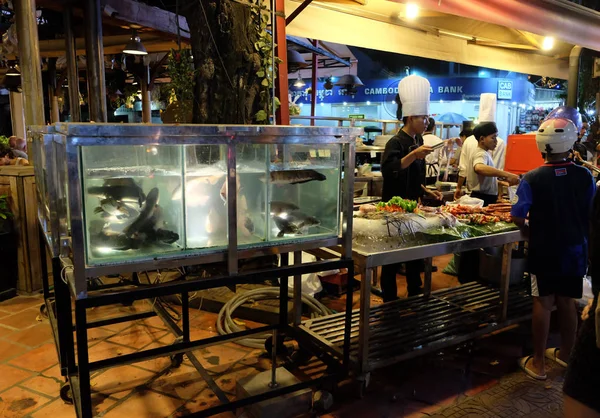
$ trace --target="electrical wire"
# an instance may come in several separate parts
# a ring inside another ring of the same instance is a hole
[[[225,335],[241,331],[247,328],[237,325],[232,318],[233,312],[239,307],[248,301],[267,300],[278,299],[280,292],[279,286],[269,288],[260,288],[241,293],[228,300],[223,306],[218,314],[217,323],[217,330],[220,335]],[[312,311],[311,317],[331,315],[332,311],[313,297],[302,293],[302,303],[306,304]],[[265,340],[272,334],[262,334],[254,337],[238,340],[235,343],[252,348],[263,349],[265,345]],[[288,290],[288,297],[293,299],[293,290]]]

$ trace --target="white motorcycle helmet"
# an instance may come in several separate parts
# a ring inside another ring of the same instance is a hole
[[[557,118],[544,121],[540,126],[536,134],[536,141],[538,149],[543,153],[549,153],[556,154],[570,151],[578,138],[578,129],[572,121],[564,118]]]

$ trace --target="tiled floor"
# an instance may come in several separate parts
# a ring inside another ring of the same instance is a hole
[[[345,382],[335,394],[335,406],[327,417],[394,417],[533,416],[560,416],[560,371],[553,372],[551,381],[546,385],[532,382],[516,371],[515,361],[521,354],[517,334],[507,337],[500,335],[481,341],[470,373],[466,379],[461,372],[466,360],[463,351],[452,350],[374,372],[365,399],[356,399],[356,384]],[[63,403],[59,396],[59,389],[64,380],[60,375],[56,353],[48,321],[38,315],[42,296],[28,297],[21,296],[0,303],[0,418],[75,417],[73,407]],[[115,418],[178,417],[218,404],[218,400],[186,358],[180,368],[172,368],[168,358],[160,358],[94,373],[91,381],[95,416]],[[90,360],[94,361],[173,343],[173,337],[157,317],[144,320],[102,327],[89,331]],[[198,349],[195,354],[228,397],[234,398],[236,379],[270,368],[270,362],[260,351],[233,344]],[[216,314],[195,310],[190,313],[193,338],[203,338],[215,335]],[[114,306],[89,310],[90,319],[128,313],[147,308],[146,302],[138,302],[132,307]],[[434,289],[456,284],[454,278],[440,274],[449,258],[435,259],[440,271],[434,275]],[[404,279],[399,279],[399,294],[405,291]],[[330,300],[332,306],[344,306],[343,300]],[[538,400],[544,394],[552,402],[543,403]],[[518,404],[511,405],[510,398],[520,399]],[[234,417],[232,413],[221,417]]]

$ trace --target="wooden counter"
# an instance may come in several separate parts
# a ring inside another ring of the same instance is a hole
[[[10,197],[9,202],[13,216],[13,225],[17,241],[18,263],[18,271],[17,290],[22,293],[31,293],[42,289],[42,277],[38,222],[37,217],[37,196],[34,170],[32,166],[0,166],[0,195],[6,194]]]

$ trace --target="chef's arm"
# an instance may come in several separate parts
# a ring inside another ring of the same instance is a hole
[[[457,185],[454,196],[454,200],[459,200],[462,194],[462,188],[465,182],[466,178],[462,176],[459,175],[458,178]]]
[[[459,191],[461,191],[464,185],[466,178],[462,176],[458,176],[457,187],[455,188]]]
[[[474,171],[478,174],[487,177],[493,177],[504,178],[510,181],[512,179],[516,177],[518,180],[518,176],[508,172],[500,170],[482,163],[474,165]]]
[[[401,169],[405,169],[409,167],[417,158],[415,152],[414,154],[414,151],[408,154],[403,158],[401,160]]]

